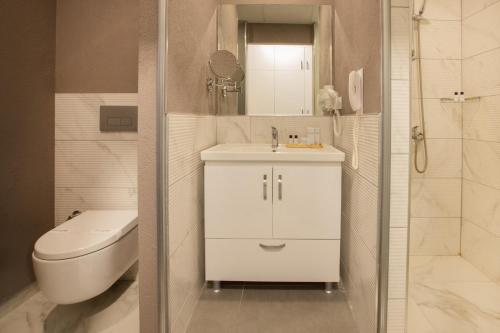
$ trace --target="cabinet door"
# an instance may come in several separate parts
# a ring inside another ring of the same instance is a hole
[[[304,70],[305,63],[304,62],[304,46],[300,45],[275,45],[275,70],[296,70],[300,71]]]
[[[300,115],[304,114],[304,71],[296,70],[277,70],[275,73],[275,113],[279,115]]]
[[[272,45],[268,45],[250,44],[247,46],[246,69],[249,70],[267,70],[274,71],[275,53],[275,47]]]
[[[245,88],[246,98],[246,111],[248,115],[263,115],[274,114],[274,46],[270,45],[254,45],[250,44],[247,49],[248,53],[247,56]]]
[[[272,166],[268,164],[238,163],[215,163],[205,165],[205,237],[210,238],[272,238]]]
[[[304,75],[304,115],[313,115],[314,111],[313,104],[314,106],[313,85],[314,85],[313,78],[313,59],[312,46],[309,45],[304,47],[305,60]]]
[[[292,163],[275,166],[273,172],[274,176],[273,209],[273,237],[277,238],[298,239],[340,239],[341,186],[341,167],[333,164],[311,164]]]

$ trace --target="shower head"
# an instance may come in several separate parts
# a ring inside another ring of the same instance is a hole
[[[418,12],[414,14],[413,19],[418,20],[422,19],[422,16],[425,10],[426,4],[426,0],[423,0],[420,8]]]

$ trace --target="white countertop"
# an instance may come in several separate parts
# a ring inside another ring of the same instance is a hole
[[[288,148],[284,145],[280,145],[275,153],[273,152],[270,144],[220,144],[200,152],[202,161],[281,161],[294,162],[343,162],[346,154],[330,145],[323,145],[323,148]]]

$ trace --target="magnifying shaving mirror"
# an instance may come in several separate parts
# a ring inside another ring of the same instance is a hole
[[[222,92],[222,96],[226,97],[228,92],[235,92],[237,93],[241,91],[240,83],[244,80],[245,76],[244,70],[240,65],[235,55],[229,51],[225,50],[218,50],[211,55],[209,61],[209,66],[211,71],[215,76],[215,80],[211,78],[208,81],[208,87],[209,91],[219,88]]]

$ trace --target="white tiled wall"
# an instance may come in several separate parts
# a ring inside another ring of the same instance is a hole
[[[411,114],[412,126],[419,125],[419,102],[424,105],[428,159],[428,168],[424,174],[419,174],[413,166],[414,145],[411,146],[411,186],[410,255],[460,255],[461,198],[462,156],[462,107],[460,103],[444,103],[439,98],[452,98],[454,91],[462,91],[462,57],[461,0],[439,0],[437,1],[428,1],[424,14],[424,20],[420,21],[423,95],[424,100],[419,100],[417,62],[413,61],[413,97]],[[423,148],[420,143],[418,158],[421,162]]]
[[[380,130],[380,114],[361,116],[360,124],[359,153],[359,169],[355,170],[351,168],[352,150],[352,135],[354,116],[342,116],[342,132],[340,136],[335,138],[335,146],[346,153],[346,160],[343,164],[342,181],[342,231],[341,254],[341,276],[347,292],[348,300],[352,308],[360,332],[376,332],[377,252],[378,221],[379,157]]]
[[[464,132],[463,149],[463,217],[461,250],[462,256],[495,282],[500,282],[500,263],[498,256],[500,248],[500,110],[500,0],[463,0],[463,8],[464,12],[462,25],[463,69],[464,90],[468,96],[480,96],[481,100],[465,104],[463,119]]]
[[[408,244],[409,176],[410,150],[409,144],[410,108],[410,10],[409,5],[411,1],[393,1],[391,11],[391,35],[398,38],[391,38],[392,59],[393,69],[391,75],[392,98],[391,105],[391,188],[389,242],[389,278],[387,324],[387,333],[401,333],[406,332],[406,275]],[[397,71],[393,70],[397,63]]]
[[[198,300],[205,281],[204,276],[203,187],[203,163],[200,158],[200,152],[216,144],[216,117],[190,114],[168,114],[167,121],[169,146],[168,151],[168,203],[169,225],[169,263],[170,267],[169,288],[169,303],[172,332],[184,332]]]
[[[321,137],[320,139],[322,143],[328,144],[332,144],[332,117],[326,117],[267,116],[217,116],[217,144],[228,143],[271,143],[271,127],[273,126],[277,128],[279,132],[279,143],[288,143],[288,136],[297,134],[299,138],[306,136],[307,131],[307,127],[316,127],[320,128]]]
[[[137,94],[64,94],[58,93],[55,97],[55,109],[56,125],[55,140],[55,225],[65,222],[66,217],[76,210],[101,209],[132,209],[137,207],[137,133],[100,133],[99,128],[99,105],[137,105]]]

